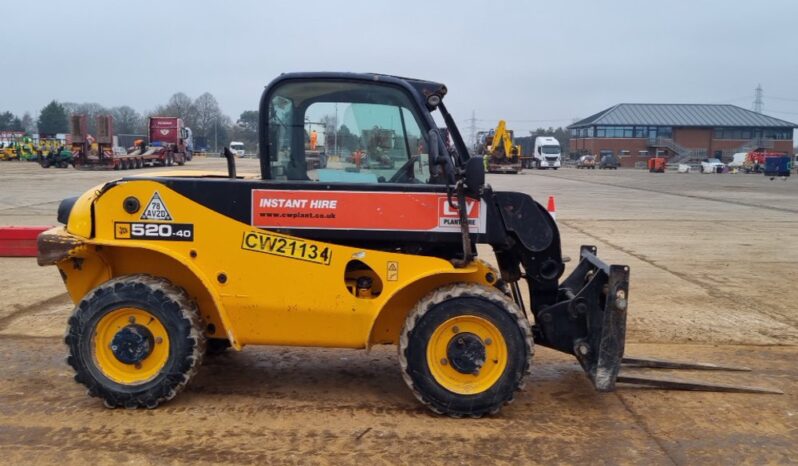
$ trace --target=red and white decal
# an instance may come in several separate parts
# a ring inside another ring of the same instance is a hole
[[[291,191],[256,189],[252,193],[252,226],[266,228],[338,229],[390,231],[460,232],[460,223],[458,211],[450,206],[446,194],[430,193],[340,191]],[[484,201],[468,198],[467,205],[469,228],[472,233],[484,233],[486,229],[486,210]]]

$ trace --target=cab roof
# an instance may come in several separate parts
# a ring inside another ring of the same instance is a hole
[[[431,81],[385,74],[375,73],[328,72],[293,72],[289,73],[282,73],[275,81],[294,79],[337,79],[361,81],[377,81],[395,84],[406,84],[412,87],[418,92],[425,97],[433,94],[438,94],[441,98],[447,93],[447,89],[444,84]]]

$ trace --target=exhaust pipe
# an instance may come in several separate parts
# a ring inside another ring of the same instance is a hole
[[[224,147],[223,154],[227,161],[228,177],[233,179],[237,178],[236,173],[235,160],[235,156],[228,147]]]

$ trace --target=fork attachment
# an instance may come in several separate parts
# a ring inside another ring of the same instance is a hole
[[[535,313],[535,339],[537,343],[575,356],[598,391],[614,391],[624,352],[629,280],[629,267],[621,265],[608,265],[596,257],[596,246],[581,246],[580,259],[576,268],[559,286],[556,303],[542,308]],[[533,291],[533,309],[536,301]]]
[[[628,375],[625,370],[624,373],[619,374],[616,380],[617,382],[647,388],[657,388],[671,390],[700,391],[775,394],[783,394],[783,392],[777,389],[764,388],[740,385],[734,385],[699,381],[687,380],[665,377],[650,377],[634,374]],[[736,366],[724,366],[707,363],[692,363],[643,358],[622,358],[622,364],[625,369],[664,369],[687,370],[716,371],[737,371],[750,372],[751,368]]]
[[[620,265],[608,265],[597,258],[595,246],[582,246],[578,266],[559,286],[556,302],[535,312],[535,343],[574,355],[597,390],[603,392],[614,391],[617,382],[641,387],[680,390],[780,394],[784,392],[774,389],[686,380],[664,377],[648,377],[641,374],[627,374],[628,369],[710,370],[719,371],[750,371],[749,368],[724,366],[706,363],[692,363],[643,358],[624,357],[626,321],[628,303],[629,267]],[[540,300],[533,292],[532,298],[533,304]]]

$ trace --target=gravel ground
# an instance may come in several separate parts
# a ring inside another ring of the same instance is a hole
[[[487,177],[494,189],[523,190],[542,202],[554,194],[565,255],[577,256],[580,244],[597,244],[600,257],[611,263],[628,264],[632,271],[627,354],[745,365],[754,369],[749,373],[687,373],[683,377],[779,388],[785,395],[668,392],[627,387],[610,394],[595,393],[573,359],[547,350],[537,350],[533,371],[525,390],[497,416],[476,420],[453,420],[432,415],[419,405],[401,380],[395,348],[379,348],[369,353],[348,350],[250,347],[209,360],[183,394],[154,411],[107,410],[72,380],[61,338],[71,306],[55,268],[37,268],[34,259],[0,258],[0,391],[0,463],[120,464],[179,463],[462,463],[513,464],[537,462],[645,463],[789,463],[798,458],[798,348],[798,287],[794,286],[798,270],[798,180],[772,180],[756,175],[651,174],[637,170],[591,171],[566,169]],[[1,162],[0,167],[0,225],[53,225],[59,199],[78,194],[121,173],[43,169],[32,163]],[[197,159],[184,169],[224,170],[223,159]],[[256,173],[255,160],[242,160],[239,172]],[[144,169],[137,173],[150,175],[164,169]]]

